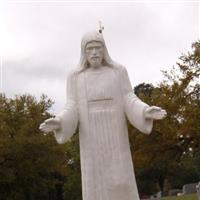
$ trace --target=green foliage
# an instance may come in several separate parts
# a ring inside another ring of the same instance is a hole
[[[58,145],[52,135],[44,136],[38,129],[40,123],[41,123],[51,115],[47,112],[53,102],[43,95],[38,102],[33,96],[27,95],[17,96],[13,99],[6,98],[3,94],[0,97],[0,175],[0,199],[5,200],[20,200],[32,198],[39,200],[49,199],[50,192],[55,190],[55,188],[63,185],[63,179],[66,175],[65,155],[64,152],[63,145]]]
[[[64,185],[64,199],[67,200],[81,200],[82,198],[81,178],[80,160],[79,147],[79,141],[78,134],[75,134],[69,142],[65,145],[65,149],[67,161],[67,178]]]
[[[198,200],[198,198],[196,194],[189,194],[191,195],[187,195],[179,196],[169,197],[161,198],[161,200]]]
[[[180,60],[172,70],[163,72],[166,79],[163,81],[156,87],[149,84],[141,84],[135,88],[136,94],[144,101],[151,105],[156,105],[161,107],[167,111],[168,115],[164,120],[154,122],[154,127],[151,135],[149,136],[143,135],[130,126],[129,133],[136,171],[137,178],[139,185],[139,189],[141,193],[150,194],[154,192],[160,190],[164,191],[170,189],[170,187],[182,187],[183,184],[200,179],[199,168],[199,159],[198,155],[200,151],[200,83],[199,79],[200,71],[200,61],[199,52],[200,42],[193,43],[193,47],[192,51],[180,57]],[[196,164],[191,161],[196,159]],[[144,183],[144,179],[150,179]],[[186,158],[191,160],[186,162]],[[168,185],[164,184],[168,181]]]

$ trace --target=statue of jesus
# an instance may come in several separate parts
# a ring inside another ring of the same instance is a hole
[[[141,101],[133,92],[126,68],[123,66],[113,61],[109,55],[103,36],[102,32],[93,31],[85,34],[82,39],[81,48],[81,57],[77,68],[70,73],[67,79],[67,101],[64,110],[54,118],[47,119],[40,125],[40,129],[46,133],[53,131],[56,139],[58,143],[66,143],[79,127],[80,154],[81,160],[82,190],[83,200],[139,200],[138,192],[135,177],[128,137],[127,120],[137,129],[146,134],[150,134],[153,124],[153,120],[161,119],[166,116],[166,111],[156,106],[150,106]]]

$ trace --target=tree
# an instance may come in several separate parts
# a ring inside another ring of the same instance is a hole
[[[165,120],[155,122],[151,136],[146,136],[139,134],[137,130],[130,126],[129,134],[133,153],[137,179],[139,184],[142,183],[141,179],[148,176],[152,181],[148,182],[153,190],[145,189],[145,184],[141,184],[139,187],[142,193],[150,193],[156,190],[165,190],[165,182],[169,180],[174,187],[179,186],[184,183],[183,179],[181,183],[173,184],[177,181],[173,178],[175,173],[180,167],[184,156],[189,154],[194,158],[196,154],[200,151],[200,105],[200,85],[199,81],[200,69],[200,42],[197,42],[192,45],[192,51],[181,56],[176,66],[170,71],[164,71],[165,80],[164,80],[156,87],[149,84],[141,84],[135,88],[136,94],[144,101],[151,105],[157,105],[167,110],[168,115]],[[152,188],[152,184],[155,186]]]
[[[65,153],[63,145],[58,145],[52,135],[43,136],[38,128],[40,123],[51,116],[48,112],[48,110],[51,106],[53,102],[43,95],[38,102],[33,96],[27,95],[17,96],[12,99],[8,98],[4,95],[0,95],[0,174],[0,199],[5,200],[12,200],[35,199],[40,200],[50,199],[57,199],[56,190],[62,188],[63,182],[63,178],[66,177]]]

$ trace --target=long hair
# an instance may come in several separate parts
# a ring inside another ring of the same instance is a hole
[[[78,71],[81,72],[88,68],[89,66],[86,56],[85,52],[86,46],[88,43],[93,41],[100,42],[103,46],[103,56],[102,65],[114,68],[120,65],[113,61],[109,55],[102,33],[100,33],[96,31],[91,31],[89,32],[88,32],[83,36],[81,44],[81,55],[80,60],[78,66]]]

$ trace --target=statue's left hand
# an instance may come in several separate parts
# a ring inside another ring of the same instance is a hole
[[[167,113],[165,110],[159,107],[155,106],[150,106],[152,107],[148,107],[144,112],[144,117],[147,119],[151,119],[155,120],[164,119],[162,118],[166,117]]]

